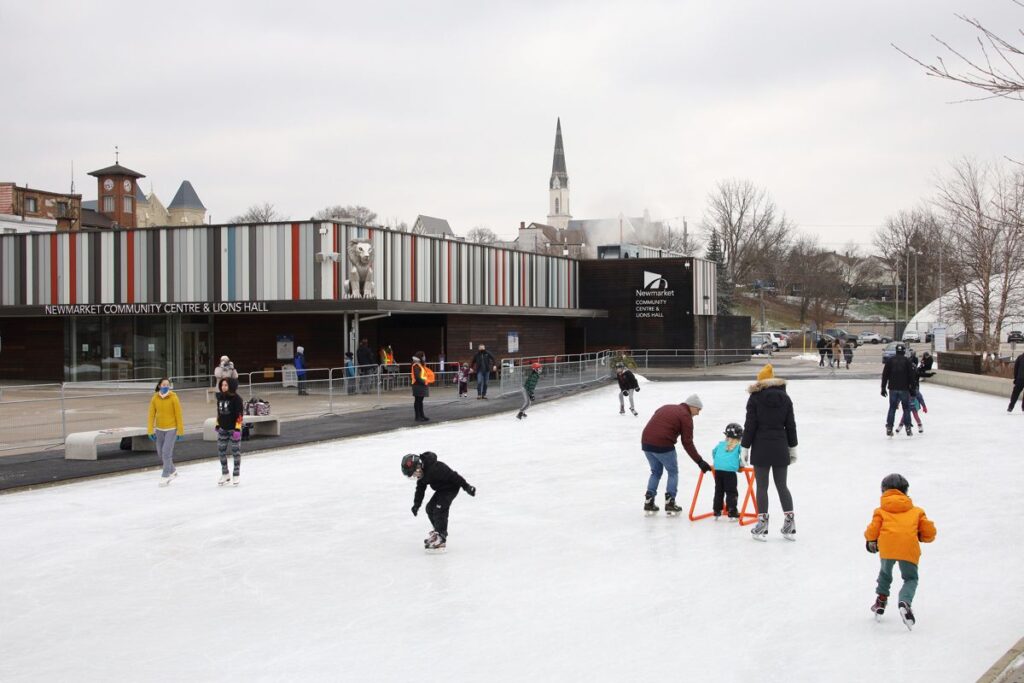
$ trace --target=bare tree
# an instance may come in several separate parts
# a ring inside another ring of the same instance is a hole
[[[467,234],[466,238],[468,242],[483,244],[491,244],[497,241],[497,235],[489,228],[485,226],[479,225],[471,229]]]
[[[258,223],[262,224],[271,222],[287,220],[287,218],[279,213],[276,209],[274,205],[268,202],[252,204],[245,212],[229,219],[229,223]]]
[[[316,220],[336,220],[353,223],[362,226],[372,226],[377,218],[377,214],[365,206],[357,205],[331,205],[317,212],[313,218]]]
[[[408,224],[396,217],[393,216],[386,219],[383,224],[388,230],[404,232],[409,232],[410,230]]]
[[[825,327],[830,316],[834,314],[837,300],[841,300],[845,295],[846,289],[836,260],[828,258],[830,254],[821,248],[816,237],[802,235],[795,239],[789,249],[785,261],[793,275],[793,290],[800,299],[800,322],[804,323],[811,319],[820,330]]]
[[[1024,207],[1024,173],[1018,170],[1009,175],[1000,167],[963,160],[954,164],[950,176],[940,183],[936,203],[943,213],[943,242],[949,246],[949,280],[955,295],[951,311],[965,327],[967,343],[972,350],[998,351],[1002,327],[1010,313],[1024,303],[1024,225],[1021,218]]]
[[[834,254],[834,265],[837,271],[837,275],[842,285],[839,295],[835,302],[835,312],[837,316],[844,317],[854,292],[859,290],[867,283],[875,280],[880,274],[880,269],[877,262],[861,254],[860,249],[853,243],[849,243],[845,246],[842,254]]]
[[[916,251],[919,254],[923,253],[921,248],[928,244],[938,245],[934,241],[937,221],[929,207],[921,207],[910,210],[902,210],[887,218],[884,226],[874,233],[873,243],[880,259],[887,267],[891,276],[894,289],[894,296],[898,301],[911,287],[911,275],[906,267],[908,256]]]
[[[944,40],[932,35],[933,39],[950,55],[954,57],[957,64],[951,71],[942,56],[936,56],[934,63],[927,63],[911,55],[894,44],[895,49],[925,69],[926,75],[956,82],[986,92],[986,96],[971,99],[989,99],[999,97],[1024,100],[1024,50],[988,28],[976,18],[957,13],[957,18],[976,30],[979,55],[973,57],[967,56],[964,51],[953,47]],[[1020,0],[1011,0],[1019,6],[1024,7]],[[1024,36],[1024,31],[1018,29],[1017,33]]]
[[[704,229],[706,233],[717,231],[730,280],[740,286],[749,282],[749,278],[764,255],[773,253],[785,243],[792,228],[791,224],[779,210],[765,189],[755,186],[750,180],[728,180],[719,182],[715,190],[709,196],[709,205],[704,220]]]

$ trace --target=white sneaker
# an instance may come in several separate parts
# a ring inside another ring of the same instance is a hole
[[[218,486],[223,486],[231,482],[231,475],[226,473],[225,473],[220,476],[220,478],[218,482]]]

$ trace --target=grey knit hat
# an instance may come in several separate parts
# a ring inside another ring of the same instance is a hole
[[[703,404],[700,398],[697,394],[692,394],[685,400],[685,404],[699,409],[703,409]]]

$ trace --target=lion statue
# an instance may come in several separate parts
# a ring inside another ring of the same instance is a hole
[[[349,241],[348,252],[348,258],[350,266],[350,278],[345,281],[345,288],[351,298],[374,299],[375,295],[372,264],[373,260],[373,248],[371,242],[361,239],[353,239]]]

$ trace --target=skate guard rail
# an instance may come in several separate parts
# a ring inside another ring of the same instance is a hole
[[[752,467],[745,467],[738,470],[746,477],[747,487],[739,514],[739,525],[742,526],[753,523],[757,518],[757,506],[754,494],[754,472]],[[714,511],[695,515],[695,511],[701,486],[705,474],[702,470],[697,480],[693,497],[689,511],[689,518],[692,522],[714,516]],[[753,506],[753,513],[747,512],[748,506]],[[722,512],[727,514],[727,509],[723,506]],[[709,471],[714,472],[714,467]]]

